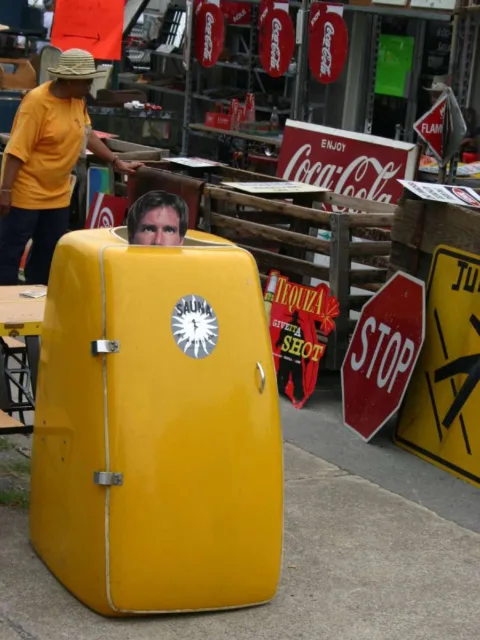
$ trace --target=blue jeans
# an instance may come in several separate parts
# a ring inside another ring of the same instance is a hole
[[[68,231],[69,217],[69,208],[42,210],[29,210],[12,207],[6,218],[0,219],[0,285],[19,285],[18,276],[20,264],[26,245],[31,238],[33,242],[27,260],[25,268],[25,279],[28,284],[40,284],[47,285],[53,255],[57,242]]]

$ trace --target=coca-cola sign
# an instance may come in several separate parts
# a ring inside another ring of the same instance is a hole
[[[195,16],[195,54],[201,65],[205,67],[211,67],[216,64],[223,48],[224,38],[224,18],[221,10],[217,5],[207,2],[203,2],[199,7]]]
[[[312,20],[310,27],[309,58],[309,64],[312,75],[321,83],[328,84],[336,81],[344,68],[348,51],[348,32],[346,24],[342,16],[335,12],[317,11]]]
[[[288,13],[281,9],[275,9],[268,12],[260,28],[260,59],[263,67],[268,74],[273,77],[279,77],[285,74],[289,66],[293,56],[295,44],[295,33],[293,23]]]
[[[279,158],[277,176],[286,180],[301,182],[329,189],[334,193],[393,204],[401,197],[403,190],[397,179],[414,180],[418,148],[413,144],[352,132],[339,130],[312,124],[287,120]],[[346,210],[334,207],[335,212]]]
[[[220,5],[223,13],[228,24],[241,25],[245,25],[250,24],[252,17],[252,5],[242,2],[232,2],[228,0],[222,0]]]

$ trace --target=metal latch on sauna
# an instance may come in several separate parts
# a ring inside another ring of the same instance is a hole
[[[94,484],[101,486],[123,486],[123,473],[105,472],[98,471],[94,473]]]
[[[118,341],[112,340],[96,340],[91,343],[91,353],[93,357],[100,354],[109,354],[118,353],[120,349],[120,345]]]

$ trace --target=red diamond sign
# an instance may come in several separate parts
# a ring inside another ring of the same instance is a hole
[[[444,160],[444,150],[445,146],[444,135],[444,120],[448,98],[448,94],[444,92],[430,110],[423,115],[414,125],[414,130],[427,145],[439,163]]]

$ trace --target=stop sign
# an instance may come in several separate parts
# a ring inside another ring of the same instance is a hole
[[[399,408],[415,366],[425,337],[425,288],[423,282],[405,273],[397,272],[365,305],[356,327],[341,370],[344,423],[368,442]]]

